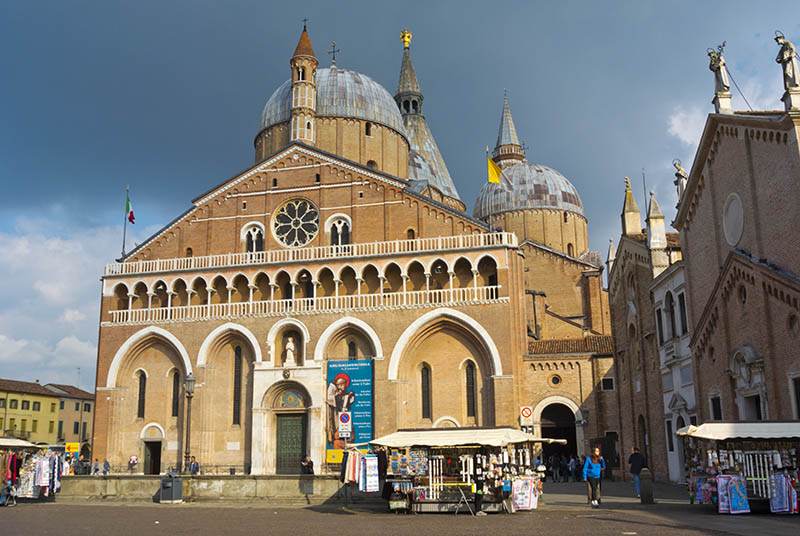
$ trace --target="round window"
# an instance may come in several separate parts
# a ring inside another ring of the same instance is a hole
[[[741,198],[735,193],[731,193],[726,200],[723,212],[723,228],[725,237],[730,246],[736,246],[741,238],[743,232],[744,214]]]
[[[273,232],[277,240],[282,244],[289,247],[300,247],[309,244],[317,234],[319,229],[319,211],[310,201],[303,199],[293,199],[285,203],[277,210],[273,219]]]
[[[556,387],[560,385],[562,381],[561,377],[558,375],[554,375],[550,377],[550,382],[551,386]]]
[[[788,325],[790,333],[794,336],[800,335],[800,321],[797,315],[791,314],[788,321]]]

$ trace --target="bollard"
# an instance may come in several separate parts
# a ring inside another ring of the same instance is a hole
[[[639,476],[640,480],[640,496],[641,504],[654,504],[653,493],[653,477],[649,468],[643,468],[641,471]]]

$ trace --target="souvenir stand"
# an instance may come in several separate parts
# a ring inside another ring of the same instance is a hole
[[[536,455],[534,445],[538,443],[565,443],[565,440],[540,438],[510,427],[492,428],[461,428],[401,430],[369,442],[372,447],[386,447],[389,451],[386,483],[393,488],[389,501],[390,509],[404,509],[416,513],[474,511],[497,512],[535,509],[542,491],[541,480],[534,466]]]
[[[758,421],[754,422],[711,422],[696,426],[688,426],[677,430],[676,434],[682,437],[686,463],[688,488],[691,503],[715,505],[719,513],[749,513],[752,507],[765,510],[768,503],[771,513],[798,514],[798,491],[800,487],[798,480],[798,464],[800,460],[800,421]]]
[[[59,492],[61,488],[61,478],[65,473],[67,467],[63,459],[63,455],[44,446],[38,445],[17,439],[5,438],[0,438],[0,470],[2,474],[4,483],[11,482],[15,498],[54,500],[54,494]]]

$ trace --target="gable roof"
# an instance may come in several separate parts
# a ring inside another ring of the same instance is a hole
[[[312,155],[326,161],[370,178],[375,179],[399,188],[407,195],[451,214],[468,222],[478,228],[487,231],[491,231],[491,226],[484,222],[413,190],[410,181],[373,169],[369,168],[362,164],[296,141],[293,141],[281,149],[266,157],[249,168],[215,186],[192,200],[193,206],[139,244],[124,256],[121,261],[131,257],[196,210],[203,204],[214,197],[244,181],[255,174],[264,171],[276,171],[269,167],[279,160],[295,152]]]
[[[57,397],[57,395],[37,382],[30,382],[7,379],[0,379],[0,391],[49,396],[52,397]]]
[[[95,395],[74,386],[62,384],[54,384],[50,383],[45,385],[46,388],[58,394],[63,398],[71,398],[87,400],[95,400]]]

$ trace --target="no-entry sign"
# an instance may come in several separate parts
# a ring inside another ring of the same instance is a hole
[[[520,413],[520,424],[524,426],[533,426],[533,421],[532,417],[533,409],[531,406],[521,406]]]

